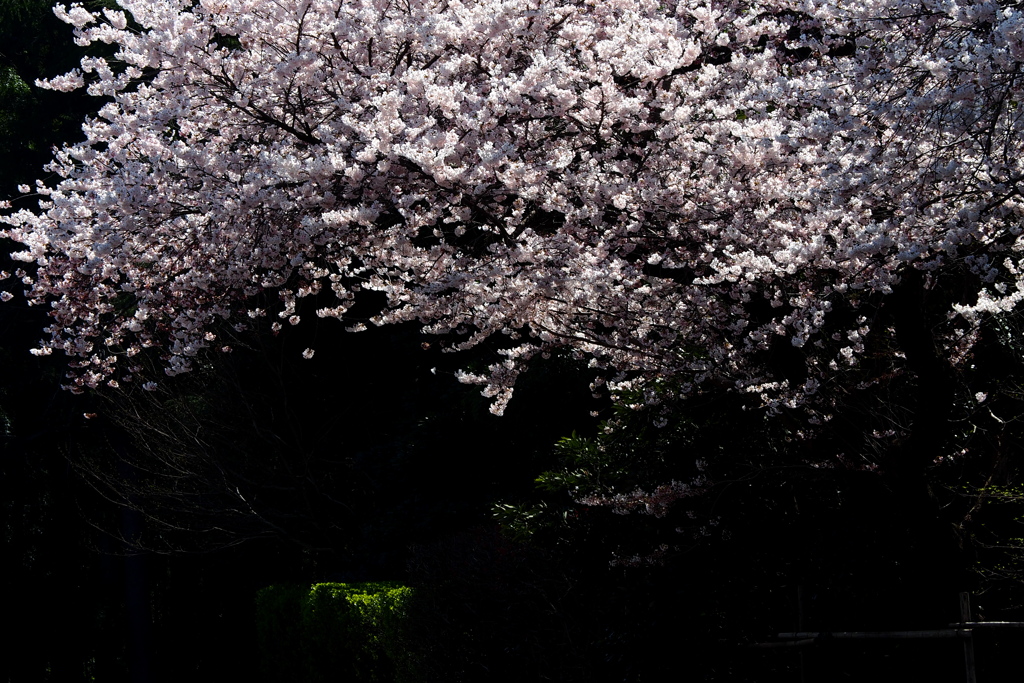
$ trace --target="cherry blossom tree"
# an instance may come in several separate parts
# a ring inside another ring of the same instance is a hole
[[[53,90],[84,89],[109,101],[83,127],[87,139],[57,151],[49,170],[59,179],[21,190],[42,195],[38,210],[8,210],[4,235],[24,245],[20,277],[32,302],[52,307],[52,322],[37,354],[60,350],[74,357],[71,389],[142,382],[131,358],[146,348],[160,349],[169,375],[186,372],[203,349],[227,349],[221,332],[264,316],[297,325],[306,308],[359,329],[349,310],[363,290],[387,296],[372,324],[418,321],[457,351],[491,339],[505,359],[461,381],[479,383],[501,413],[528,359],[565,348],[607,371],[614,388],[667,378],[684,394],[714,385],[757,396],[771,411],[802,406],[813,420],[828,420],[838,396],[865,378],[855,371],[869,357],[876,373],[910,371],[934,394],[951,368],[966,361],[986,315],[1012,310],[1024,295],[1022,80],[1024,19],[1017,4],[996,1],[890,0],[308,0],[288,4],[263,0],[122,0],[123,11],[56,7],[81,44],[106,43],[117,49],[113,58],[85,58],[80,69],[42,83]]]

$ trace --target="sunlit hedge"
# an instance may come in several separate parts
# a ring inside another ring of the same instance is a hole
[[[326,680],[383,683],[407,678],[409,663],[404,660],[401,633],[404,608],[412,594],[412,588],[389,582],[370,583],[320,583],[310,587],[274,585],[263,589],[257,594],[257,625],[267,681],[278,683],[318,683]]]

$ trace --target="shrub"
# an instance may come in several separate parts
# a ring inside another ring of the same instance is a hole
[[[270,586],[259,591],[257,598],[257,626],[267,679],[276,683],[318,683],[326,680],[382,683],[396,680],[396,672],[409,668],[402,656],[401,629],[403,607],[412,592],[410,588],[391,582],[368,583],[320,583],[307,588],[299,586]]]

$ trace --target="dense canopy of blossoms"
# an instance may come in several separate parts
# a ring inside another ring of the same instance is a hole
[[[23,244],[30,300],[52,306],[53,322],[39,352],[60,349],[76,357],[73,386],[124,381],[140,348],[162,348],[170,375],[185,371],[204,347],[218,348],[217,326],[266,315],[297,323],[299,298],[316,295],[318,315],[345,319],[358,290],[375,290],[388,296],[375,324],[417,320],[459,349],[497,338],[507,360],[464,380],[483,384],[499,412],[528,358],[564,347],[628,377],[671,377],[686,389],[710,381],[761,394],[768,405],[798,405],[821,393],[842,368],[858,363],[881,320],[876,314],[910,272],[928,290],[953,277],[970,285],[948,298],[948,319],[936,338],[947,359],[961,358],[984,314],[1012,309],[1024,295],[1021,182],[1024,178],[1024,18],[1016,2],[963,0],[313,0],[120,0],[126,12],[57,6],[81,44],[111,43],[114,57],[83,59],[81,69],[45,82],[52,89],[85,88],[110,100],[84,127],[86,140],[56,153],[54,186],[39,182],[40,210],[8,211],[6,235]],[[800,361],[799,372],[779,373],[766,361],[781,344]]]

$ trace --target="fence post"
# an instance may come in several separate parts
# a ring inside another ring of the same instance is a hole
[[[806,626],[804,616],[804,588],[803,584],[798,584],[797,589],[797,603],[798,631],[804,631]],[[802,647],[799,652],[800,683],[806,683],[806,667],[805,654]]]
[[[977,683],[976,674],[973,629],[971,629],[968,637],[964,639],[964,650],[966,674],[966,683]],[[961,592],[959,595],[960,609],[960,618],[963,628],[967,629],[966,625],[974,620],[971,608],[969,592]]]

